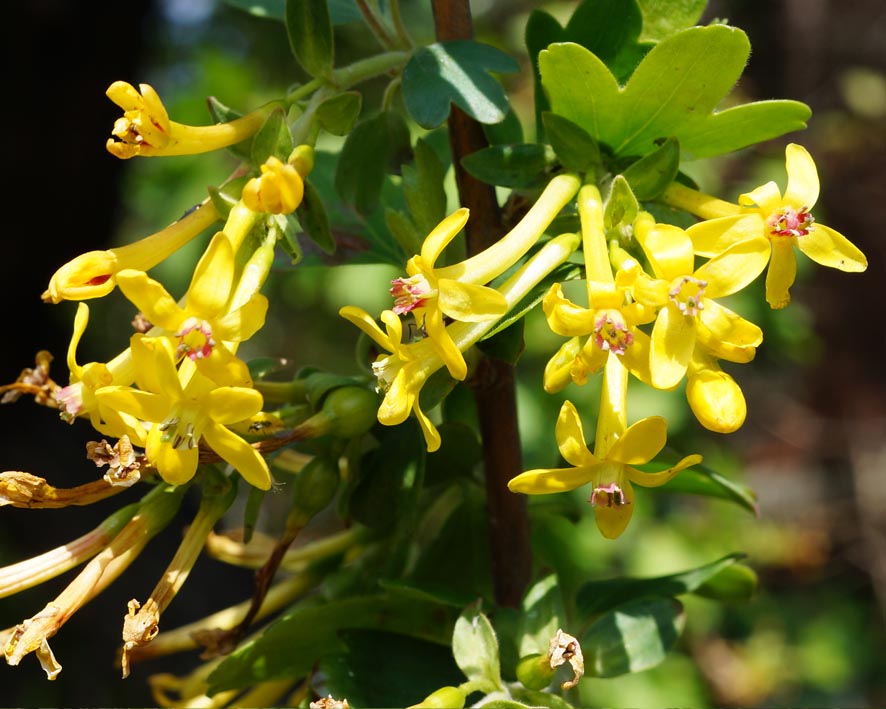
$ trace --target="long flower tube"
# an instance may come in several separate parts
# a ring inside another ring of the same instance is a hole
[[[122,674],[125,679],[129,674],[129,658],[133,649],[150,643],[158,634],[160,617],[186,581],[213,527],[234,501],[237,485],[217,472],[211,480],[204,479],[202,486],[203,496],[198,510],[173,558],[145,604],[141,605],[134,599],[129,602],[129,611],[124,620],[121,662]]]
[[[103,251],[92,251],[78,256],[57,270],[51,278],[48,288],[40,297],[47,302],[58,303],[64,300],[82,300],[101,297],[113,291],[116,284],[116,274],[123,269],[149,270],[178,250],[221,218],[211,201],[207,200],[172,224],[158,232],[133,243]]]
[[[378,420],[384,425],[398,425],[414,412],[422,428],[428,451],[433,452],[439,448],[441,441],[437,429],[421,409],[419,402],[420,391],[428,377],[446,364],[427,338],[416,343],[402,343],[402,326],[398,317],[391,311],[384,311],[381,316],[387,331],[382,330],[367,313],[353,306],[344,306],[339,313],[358,327],[390,354],[379,356],[373,365],[380,386],[386,393],[378,412]],[[549,273],[568,258],[580,243],[580,237],[574,234],[563,234],[551,240],[498,289],[510,309]],[[457,322],[447,326],[447,332],[458,349],[463,352],[473,345],[492,329],[496,320],[476,323]]]
[[[44,478],[22,471],[6,471],[0,474],[0,507],[8,505],[19,508],[36,509],[51,509],[89,505],[117,494],[127,488],[119,485],[114,485],[104,478],[70,488],[58,488],[48,484]]]
[[[57,598],[48,604],[37,614],[15,627],[6,644],[4,654],[8,665],[17,665],[28,654],[34,651],[49,679],[55,679],[62,668],[55,658],[48,642],[76,611],[97,595],[118,577],[140,553],[151,538],[168,525],[178,509],[186,487],[171,488],[166,486],[158,486],[143,498],[138,511],[103,551],[93,558]]]
[[[86,561],[106,547],[109,543],[129,521],[139,508],[138,503],[134,503],[114,512],[92,531],[66,544],[32,558],[0,568],[0,599],[35,586],[60,575]]]
[[[197,154],[221,149],[238,143],[254,135],[262,125],[275,104],[270,104],[232,121],[208,126],[192,126],[170,121],[165,107],[155,90],[148,84],[139,84],[139,91],[126,82],[116,81],[109,86],[105,94],[124,111],[124,115],[116,120],[112,132],[113,138],[109,138],[106,144],[107,150],[116,157],[126,159],[137,156],[165,156]]]

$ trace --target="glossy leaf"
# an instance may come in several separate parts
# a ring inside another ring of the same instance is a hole
[[[269,157],[273,156],[285,162],[288,158],[293,149],[292,140],[286,122],[286,114],[282,107],[278,107],[271,112],[252,140],[251,149],[251,158],[254,165],[262,165]]]
[[[579,589],[576,598],[576,608],[580,618],[590,618],[607,611],[627,601],[652,596],[675,596],[695,591],[741,559],[743,554],[731,554],[709,564],[690,570],[664,576],[648,578],[631,578],[627,577],[588,582]]]
[[[678,172],[680,160],[680,151],[679,142],[674,138],[669,138],[657,149],[629,166],[621,175],[627,180],[637,200],[646,201],[659,197],[675,178]]]
[[[685,616],[682,605],[673,598],[642,598],[619,605],[599,618],[580,639],[585,661],[586,676],[611,677],[648,669],[662,662],[677,640],[685,624]]]
[[[360,113],[362,105],[362,95],[355,91],[348,91],[333,96],[325,100],[317,107],[316,116],[322,128],[333,135],[343,136],[349,133]]]
[[[415,52],[404,69],[402,77],[402,93],[408,112],[419,125],[428,129],[441,125],[448,117],[451,103],[455,103],[469,115],[482,123],[497,123],[503,120],[509,108],[507,97],[502,86],[489,72],[508,73],[517,71],[519,67],[511,57],[496,48],[470,40],[454,40],[425,46]]]
[[[463,611],[456,622],[452,640],[452,650],[457,664],[469,681],[476,683],[476,687],[482,691],[489,692],[502,688],[502,682],[500,673],[498,643],[495,633],[487,617],[479,610],[478,605],[474,604]]]
[[[468,155],[462,159],[462,165],[471,175],[484,182],[495,185],[514,188],[525,188],[543,185],[548,179],[547,171],[554,161],[554,153],[544,145],[531,143],[515,145],[497,145],[488,147]]]
[[[564,117],[550,112],[544,112],[541,117],[547,139],[564,168],[570,171],[587,172],[595,169],[601,165],[601,157],[598,143],[583,128]]]
[[[301,226],[307,236],[328,255],[336,251],[336,244],[330,228],[329,219],[322,198],[317,190],[309,180],[304,181],[304,193],[302,201],[296,210],[296,215]]]
[[[747,486],[728,479],[703,464],[699,464],[680,472],[677,476],[662,487],[652,489],[656,491],[675,493],[692,494],[722,499],[736,503],[757,516],[759,512],[756,493]],[[645,470],[653,471],[657,468],[664,469],[667,465],[654,465],[638,466]]]
[[[750,48],[746,35],[738,29],[721,25],[685,29],[662,41],[648,52],[623,89],[604,62],[584,47],[570,43],[555,44],[540,55],[539,63],[542,81],[553,111],[580,125],[593,137],[608,146],[615,155],[644,155],[655,149],[657,140],[673,136],[679,139],[684,158],[692,159],[724,153],[805,127],[810,111],[804,104],[791,101],[770,101],[737,106],[718,113],[712,113],[737,81],[746,63]]]
[[[411,151],[409,132],[402,117],[395,112],[384,112],[357,124],[348,136],[342,149],[335,173],[335,187],[341,197],[356,208],[362,214],[367,214],[375,209],[387,174],[399,171],[400,165]]]
[[[256,639],[241,646],[221,662],[208,678],[208,693],[250,687],[260,682],[284,677],[295,678],[306,676],[317,662],[335,652],[343,652],[345,648],[337,633],[346,629],[368,629],[395,632],[442,645],[448,643],[456,615],[456,610],[431,602],[389,594],[319,601],[299,604],[271,625]]]
[[[414,163],[404,165],[402,169],[402,188],[410,214],[419,231],[424,235],[429,234],[446,215],[446,195],[443,184],[446,169],[434,150],[426,140],[418,139],[414,147]]]
[[[642,31],[640,41],[659,41],[678,31],[695,25],[701,17],[707,4],[708,0],[636,0],[642,15]]]
[[[325,77],[332,71],[334,60],[334,47],[331,18],[326,0],[286,0],[285,22],[291,49],[298,62],[312,77]]]
[[[756,572],[747,565],[736,563],[722,569],[694,590],[695,594],[704,597],[726,602],[735,601],[746,601],[754,595],[758,586],[758,578]]]
[[[612,182],[611,189],[606,201],[604,212],[604,221],[607,229],[611,229],[632,224],[639,213],[639,203],[627,180],[621,175],[617,175]]]
[[[519,627],[519,657],[537,653],[544,654],[548,652],[551,639],[564,624],[566,616],[561,593],[556,575],[550,574],[536,583],[527,591],[522,604]]]

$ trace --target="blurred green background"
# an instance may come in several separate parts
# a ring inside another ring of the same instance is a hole
[[[789,310],[769,312],[757,291],[732,304],[767,333],[754,364],[730,369],[748,396],[749,419],[741,431],[727,438],[703,430],[688,414],[682,393],[636,392],[631,401],[631,419],[659,412],[669,418],[670,444],[684,452],[701,452],[712,467],[753,487],[761,498],[759,519],[726,504],[643,490],[636,520],[615,543],[602,539],[590,521],[580,524],[569,548],[589,576],[669,574],[741,550],[761,577],[761,592],[750,604],[726,605],[689,598],[687,630],[672,657],[654,670],[612,680],[586,680],[581,699],[593,706],[881,706],[886,704],[886,340],[883,333],[886,197],[886,12],[880,0],[722,0],[710,3],[704,19],[723,18],[748,32],[754,52],[737,94],[748,99],[793,98],[810,104],[814,117],[805,133],[689,169],[705,190],[728,199],[769,179],[784,182],[784,141],[802,142],[817,160],[823,185],[815,217],[845,234],[869,256],[869,270],[860,276],[803,268]],[[152,83],[176,121],[206,123],[205,95],[244,109],[258,105],[301,78],[280,24],[239,13],[213,0],[132,1],[124,7],[51,0],[12,7],[4,53],[7,79],[6,129],[10,179],[6,202],[5,277],[0,283],[6,329],[0,375],[7,382],[32,363],[36,349],[49,348],[58,358],[55,375],[64,380],[64,357],[75,305],[44,306],[38,299],[54,269],[74,255],[147,235],[174,220],[234,168],[227,154],[119,162],[102,149],[118,110],[102,93],[114,79]],[[177,543],[180,528],[174,523],[111,589],[72,619],[52,643],[65,671],[50,684],[31,656],[18,669],[0,665],[0,704],[25,706],[152,705],[145,680],[153,671],[183,671],[196,657],[137,666],[126,682],[112,666],[127,600],[146,597]],[[351,265],[328,272],[310,252],[303,267],[275,272],[267,289],[274,305],[263,338],[249,343],[243,354],[265,354],[354,373],[356,332],[334,314],[346,302],[377,312],[386,302],[390,268]],[[81,454],[89,427],[59,425],[52,413],[25,401],[0,409],[0,469],[28,470],[64,487],[95,477],[95,469]],[[527,351],[517,370],[526,468],[556,463],[553,423],[564,396],[544,395],[539,371],[559,342],[536,313],[527,324]],[[115,501],[94,510],[0,510],[0,564],[12,563],[78,536],[119,505]],[[163,617],[164,627],[174,627],[243,599],[251,590],[251,575],[202,559],[184,590]],[[521,33],[529,10],[538,5],[567,18],[576,4],[488,0],[474,4],[478,38],[506,49],[526,64]],[[125,346],[132,307],[117,294],[97,304],[79,360],[107,359]],[[0,602],[0,629],[32,615],[63,588],[68,577]],[[154,272],[173,293],[184,292],[202,241],[185,257]],[[339,64],[373,50],[368,33],[355,24],[339,28]],[[415,40],[429,40],[433,33],[426,2],[402,2]],[[520,117],[532,116],[532,87],[528,71],[506,79]],[[569,397],[592,408],[596,396],[591,385]],[[338,232],[339,244],[358,247],[360,234]]]

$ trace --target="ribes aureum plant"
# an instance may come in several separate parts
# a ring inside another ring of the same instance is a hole
[[[64,489],[23,470],[0,474],[0,505],[36,508],[87,504],[119,495],[128,501],[95,530],[43,555],[0,568],[0,596],[8,596],[82,563],[84,568],[42,612],[0,632],[0,645],[12,666],[33,652],[52,680],[62,669],[48,642],[82,605],[106,588],[174,518],[186,493],[200,491],[201,507],[148,600],[119,610],[124,676],[155,655],[202,650],[203,665],[148,678],[157,705],[461,706],[481,701],[503,707],[587,705],[581,676],[610,677],[661,663],[683,628],[682,594],[746,599],[757,581],[738,553],[660,578],[603,580],[530,536],[554,525],[594,535],[593,544],[645,544],[644,521],[656,508],[652,487],[723,498],[755,510],[753,492],[704,466],[687,435],[670,437],[666,416],[633,410],[632,392],[684,391],[691,413],[706,430],[729,434],[743,425],[749,408],[731,365],[751,362],[767,334],[740,311],[764,271],[765,300],[773,309],[788,306],[798,250],[818,264],[848,272],[864,271],[868,261],[847,238],[812,217],[820,191],[817,169],[807,149],[788,143],[786,187],[767,182],[730,202],[698,191],[684,172],[690,162],[762,144],[804,127],[811,113],[805,105],[783,99],[721,106],[741,73],[751,46],[742,30],[720,23],[698,26],[705,4],[582,0],[565,26],[540,7],[529,17],[526,35],[536,89],[533,106],[518,106],[494,75],[519,68],[513,57],[449,25],[459,0],[435,2],[438,42],[418,46],[396,0],[385,3],[288,0],[284,5],[256,0],[247,9],[280,21],[263,25],[270,41],[288,41],[299,69],[269,104],[236,110],[214,99],[205,126],[179,124],[151,85],[114,81],[106,94],[122,111],[105,146],[112,157],[166,159],[226,150],[234,163],[178,222],[112,249],[87,252],[58,268],[42,298],[54,304],[121,295],[138,313],[116,356],[82,365],[77,352],[96,329],[83,302],[74,315],[66,370],[50,376],[47,352],[5,389],[5,402],[25,393],[103,439],[89,442],[89,458],[108,471],[102,478]],[[161,615],[182,588],[201,551],[255,573],[255,592],[242,603],[175,630],[161,626]],[[522,465],[515,382],[545,404],[534,415],[551,433],[531,470]],[[341,64],[334,25],[362,20],[380,51]],[[357,346],[357,364],[348,370],[310,345],[319,333],[330,333],[329,352]],[[151,269],[170,259],[193,275],[181,293]],[[323,269],[323,299],[294,285]],[[525,142],[518,115],[536,115],[535,142]],[[524,349],[548,362],[543,372],[525,368]],[[262,498],[270,489],[279,503],[265,516]],[[385,92],[364,91],[368,80],[387,81]],[[637,621],[630,637],[618,626],[624,616]],[[341,289],[341,272],[358,287]],[[600,534],[581,523],[592,517]]]

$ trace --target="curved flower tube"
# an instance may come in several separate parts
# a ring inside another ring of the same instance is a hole
[[[687,230],[698,255],[712,256],[738,241],[765,236],[770,245],[766,283],[766,300],[773,309],[785,308],[790,302],[790,289],[796,277],[796,256],[794,246],[817,264],[847,272],[861,272],[867,269],[867,260],[864,254],[839,232],[814,220],[811,211],[819,197],[819,181],[815,163],[806,149],[796,144],[789,144],[786,149],[787,186],[783,195],[774,181],[739,196],[740,213],[720,216],[694,225]],[[678,198],[672,204],[682,206]]]
[[[131,348],[139,389],[113,385],[100,389],[96,395],[102,405],[127,414],[150,425],[145,444],[147,458],[167,483],[180,485],[190,480],[196,472],[199,454],[198,447],[201,437],[224,460],[237,470],[250,484],[261,489],[269,489],[271,481],[267,464],[262,455],[226,426],[249,418],[262,409],[262,394],[250,388],[217,385],[192,367],[176,369],[174,348],[167,338],[154,338],[136,335],[132,339]]]
[[[138,156],[165,156],[195,154],[217,150],[236,144],[254,135],[262,125],[272,107],[266,106],[233,121],[209,126],[190,126],[170,121],[165,107],[155,90],[149,84],[140,84],[138,90],[126,82],[116,81],[106,90],[106,95],[125,112],[115,123],[111,133],[116,138],[109,138],[105,146],[111,154],[122,159]]]
[[[591,453],[587,446],[578,412],[570,401],[565,401],[561,409],[555,431],[559,451],[571,468],[546,468],[527,471],[512,479],[508,484],[510,491],[528,494],[545,494],[574,490],[589,483],[593,486],[589,501],[593,507],[598,528],[606,538],[614,539],[621,535],[631,519],[635,498],[632,483],[647,487],[656,487],[666,483],[682,470],[701,461],[701,455],[689,455],[669,469],[654,473],[643,472],[634,466],[650,462],[666,444],[666,421],[660,417],[647,417],[618,432],[612,432],[612,443],[605,452],[597,445],[597,453]],[[614,355],[610,355],[610,361],[617,360]]]
[[[82,300],[101,297],[111,292],[116,284],[116,274],[123,269],[149,270],[200,234],[221,217],[211,202],[207,200],[177,221],[160,231],[131,244],[103,251],[93,251],[80,255],[57,270],[51,279],[48,288],[40,297],[47,302],[58,303],[64,300]]]
[[[197,264],[183,307],[179,305],[160,283],[150,278],[143,271],[129,270],[121,271],[116,278],[123,294],[139,308],[153,325],[165,330],[178,340],[176,358],[187,357],[193,360],[202,374],[222,385],[251,386],[251,378],[244,362],[236,357],[226,343],[233,345],[248,339],[264,325],[268,302],[266,296],[256,293],[241,307],[228,311],[228,304],[235,286],[235,256],[230,242],[223,232],[218,232]]]

